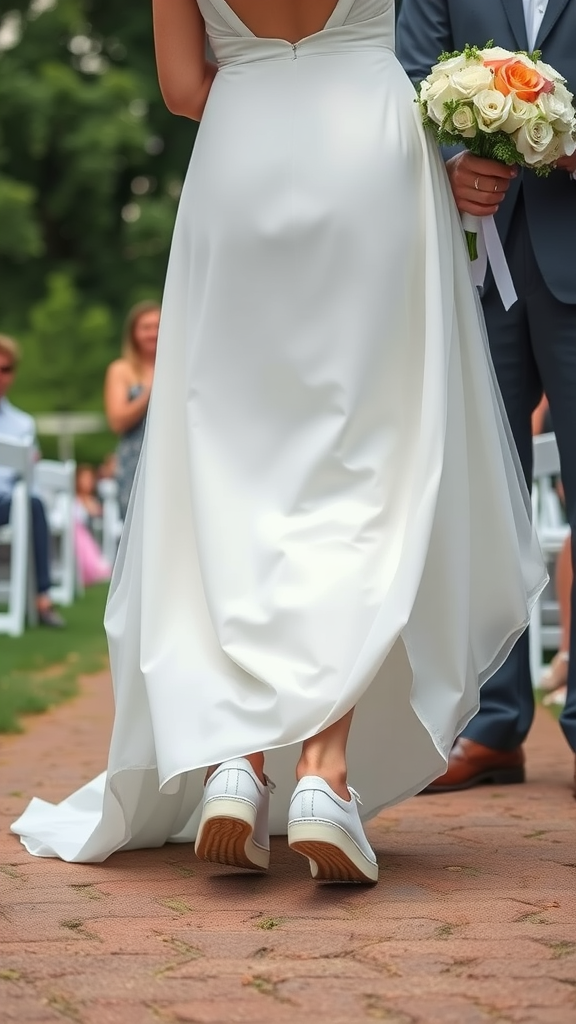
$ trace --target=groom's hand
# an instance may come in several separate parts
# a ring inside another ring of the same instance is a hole
[[[505,195],[511,181],[518,173],[516,166],[508,166],[496,161],[475,156],[465,150],[446,161],[446,167],[456,204],[460,212],[482,217],[492,215],[496,213]]]

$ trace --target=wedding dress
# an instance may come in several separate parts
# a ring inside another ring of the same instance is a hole
[[[393,0],[340,0],[324,29],[295,44],[254,36],[223,0],[198,0],[220,68],[208,99],[181,199],[166,284],[154,385],[142,454],[105,613],[117,706],[107,772],[55,807],[35,798],[13,827],[32,854],[98,862],[116,850],[192,840],[197,826],[205,765],[261,749],[268,751],[266,770],[278,786],[271,800],[271,832],[284,833],[299,743],[357,706],[349,744],[349,777],[362,794],[364,818],[416,792],[444,771],[452,742],[478,708],[479,686],[501,663],[524,628],[545,576],[530,520],[529,502],[501,410],[459,222],[440,157],[422,129],[412,86],[394,56]]]

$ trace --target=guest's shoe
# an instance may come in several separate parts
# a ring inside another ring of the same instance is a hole
[[[523,783],[525,779],[525,761],[523,748],[519,746],[509,751],[496,750],[477,743],[465,737],[459,737],[450,753],[447,772],[436,780],[422,792],[427,793],[436,793],[468,789],[481,784],[506,784]]]
[[[288,844],[290,848],[308,858],[312,875],[318,881],[367,883],[374,884],[378,879],[378,866],[376,857],[365,836],[358,812],[358,795],[349,787],[351,801],[346,801],[336,794],[324,779],[316,776],[305,776],[298,784],[291,799],[288,824]]]
[[[53,606],[37,610],[38,623],[44,627],[60,629],[66,627],[66,622],[59,613]]]
[[[195,853],[202,860],[256,870],[267,870],[269,862],[269,834],[268,827],[269,797],[273,784],[267,779],[267,786],[259,780],[249,761],[244,758],[237,758],[222,763],[209,778],[205,786],[202,813],[195,846]]]

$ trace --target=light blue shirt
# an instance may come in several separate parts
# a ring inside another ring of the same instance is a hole
[[[0,403],[0,439],[11,440],[17,440],[28,443],[34,443],[36,438],[35,422],[32,416],[12,405],[7,398],[1,398]],[[14,485],[14,474],[12,469],[0,465],[0,497],[10,496]]]
[[[536,41],[549,0],[523,0],[524,14],[526,25],[529,49],[533,51]]]

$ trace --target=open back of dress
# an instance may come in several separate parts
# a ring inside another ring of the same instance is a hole
[[[339,5],[339,0],[317,0],[312,4],[306,0],[277,0],[273,5],[263,4],[258,0],[226,0],[225,6],[229,7],[252,34],[261,37],[277,37],[285,39],[291,43],[311,34],[315,34],[327,28]]]

